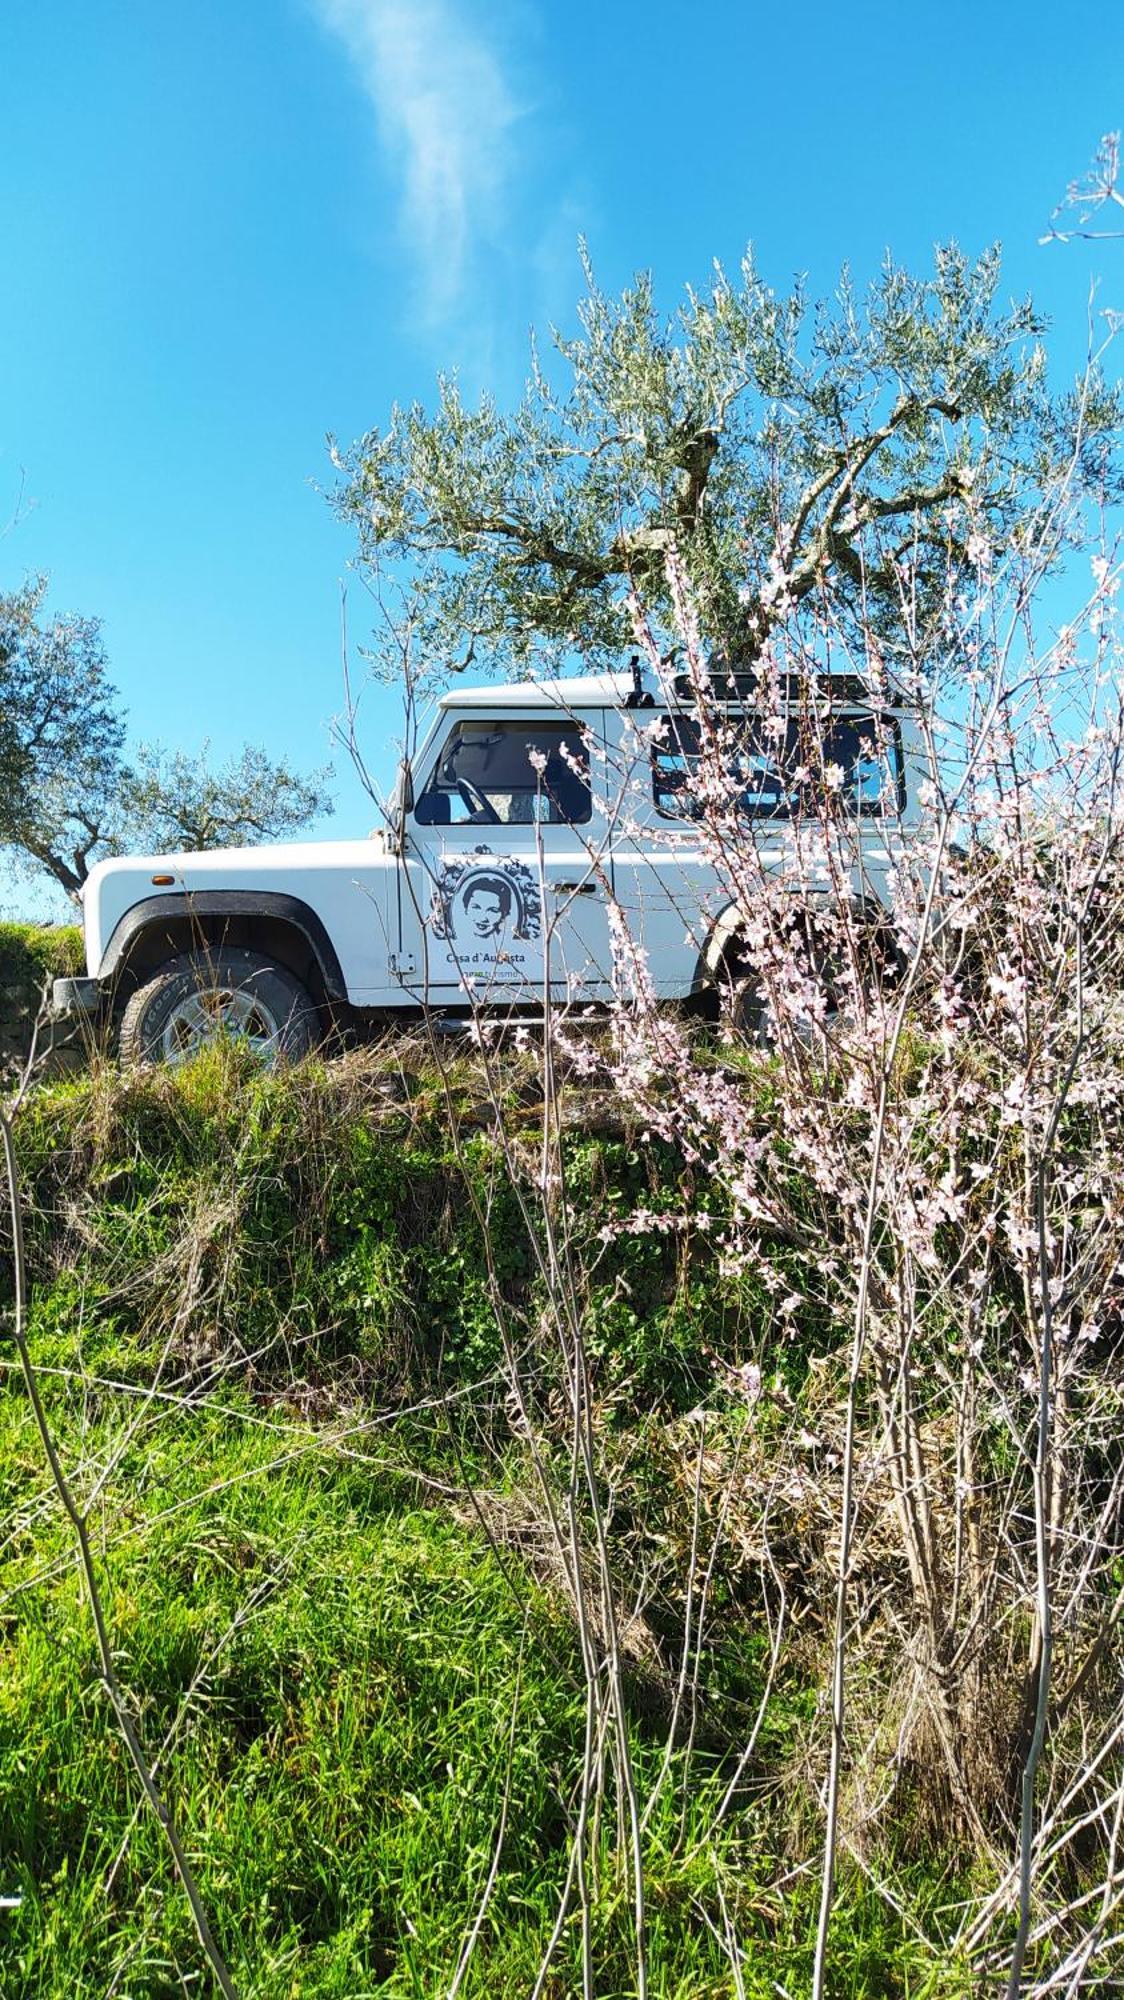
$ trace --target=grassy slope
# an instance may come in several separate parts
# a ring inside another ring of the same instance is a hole
[[[546,1579],[509,1550],[501,1573],[462,1493],[467,1470],[496,1494],[524,1477],[494,1375],[500,1356],[476,1226],[450,1151],[447,1105],[436,1079],[418,1073],[392,1091],[394,1058],[256,1081],[219,1057],[180,1075],[121,1082],[108,1073],[41,1091],[21,1117],[20,1140],[30,1197],[35,1349],[62,1452],[90,1509],[118,1661],[199,1871],[217,1931],[245,1996],[433,1995],[447,1991],[488,1870],[506,1785],[511,1799],[493,1900],[462,1992],[498,2000],[529,1994],[563,1880],[583,1725],[583,1683],[571,1620]],[[0,1396],[0,1517],[9,1520],[0,1608],[0,1893],[24,1898],[0,1919],[0,1994],[38,2000],[177,1995],[200,1961],[186,1910],[107,1713],[71,1546],[46,1482],[26,1400],[9,1361]],[[744,1986],[754,2000],[807,1983],[815,1873],[775,1886],[792,1862],[793,1805],[780,1788],[812,1696],[782,1679],[770,1710],[754,1793],[709,1853],[692,1840],[725,1780],[723,1728],[739,1733],[762,1688],[753,1616],[732,1610],[704,1666],[715,1733],[696,1754],[689,1788],[669,1784],[653,1819],[650,1880],[654,1996],[732,1995],[731,1972],[708,1924],[722,1925],[719,1883],[749,1953]],[[709,1347],[736,1358],[754,1308],[700,1255],[638,1237],[607,1253],[588,1305],[603,1386],[642,1479],[658,1486],[661,1443],[699,1395],[714,1396]],[[919,1993],[932,1955],[889,1923],[884,1902],[849,1880],[837,1922],[833,1995]],[[625,1137],[575,1140],[572,1172],[592,1229],[677,1176]],[[452,1094],[513,1301],[530,1297],[528,1250],[465,1071]],[[601,1996],[630,1992],[628,1907],[606,1824],[594,1922]],[[641,1782],[649,1783],[663,1754],[664,1722],[637,1679],[631,1724]],[[546,1994],[556,2000],[579,1990],[573,1925]],[[435,1409],[433,1398],[474,1382],[474,1396]],[[958,1990],[948,1966],[933,1991]]]
[[[10,1062],[23,1060],[44,990],[55,977],[84,971],[82,936],[79,927],[58,927],[6,922],[0,924],[0,1074]]]

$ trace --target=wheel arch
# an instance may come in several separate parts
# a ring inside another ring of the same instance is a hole
[[[710,989],[737,968],[739,941],[745,930],[745,916],[736,903],[731,902],[724,907],[711,924],[697,961],[694,985],[696,991]],[[886,923],[886,910],[877,895],[854,892],[844,900],[829,890],[807,892],[793,888],[791,897],[794,913],[800,918],[807,918],[839,908],[841,901],[845,900],[854,919],[873,935]]]
[[[120,919],[109,938],[99,969],[99,979],[112,985],[120,1001],[170,958],[224,946],[254,950],[270,957],[300,980],[318,1004],[347,1003],[347,989],[337,952],[320,916],[303,900],[281,892],[205,891],[177,893],[146,899],[132,906]]]

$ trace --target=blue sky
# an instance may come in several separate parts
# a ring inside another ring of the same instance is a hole
[[[1042,4],[776,5],[572,0],[196,0],[182,9],[129,0],[46,0],[4,10],[0,39],[4,140],[0,211],[7,283],[0,325],[0,523],[20,514],[0,543],[0,581],[49,570],[55,608],[99,614],[135,738],[225,755],[249,738],[308,767],[329,757],[327,721],[340,706],[339,595],[352,544],[327,507],[326,433],[348,440],[385,419],[394,400],[428,399],[437,370],[458,367],[466,388],[518,393],[531,324],[569,323],[581,287],[575,240],[584,233],[606,288],[650,267],[665,301],[753,241],[766,278],[780,290],[799,272],[826,291],[846,258],[861,281],[889,248],[908,265],[925,266],[935,240],[956,237],[972,252],[1000,238],[1010,293],[1032,292],[1052,318],[1056,374],[1071,372],[1084,354],[1090,276],[1105,272],[1100,304],[1124,304],[1124,247],[1038,245],[1052,207],[1108,129],[1124,124],[1124,9],[1063,18]],[[367,751],[375,772],[390,776],[398,711],[384,694],[367,708]],[[323,833],[363,831],[373,812],[337,756],[337,813]],[[350,632],[362,640],[362,592],[351,587]]]

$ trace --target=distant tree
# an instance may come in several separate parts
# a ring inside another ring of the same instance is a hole
[[[322,772],[305,779],[250,745],[219,771],[208,770],[205,759],[141,748],[134,764],[125,755],[125,723],[109,671],[98,619],[45,614],[45,582],[41,579],[0,597],[0,847],[46,870],[71,896],[77,894],[96,858],[132,847],[159,850],[252,843],[287,836],[330,807]]]
[[[972,263],[954,246],[938,249],[933,276],[915,279],[888,261],[864,299],[845,275],[835,296],[810,308],[802,288],[777,298],[748,257],[735,281],[720,271],[668,321],[658,313],[649,276],[615,299],[598,289],[589,266],[577,337],[555,336],[556,358],[546,368],[535,352],[524,398],[508,413],[489,399],[467,408],[454,380],[442,379],[433,415],[415,405],[334,458],[343,476],[335,505],[357,527],[361,559],[384,585],[390,572],[418,581],[411,613],[418,654],[446,673],[475,660],[484,670],[555,666],[578,651],[594,665],[636,643],[635,604],[656,630],[675,636],[675,573],[683,577],[711,648],[749,661],[761,655],[778,623],[829,610],[838,628],[891,648],[900,640],[905,602],[914,628],[944,615],[949,562],[968,565],[983,536],[996,552],[1016,538],[1033,498],[1077,446],[1086,482],[1104,483],[1119,405],[1094,373],[1070,398],[1047,392],[1041,321],[1029,302],[1002,304],[997,250]]]
[[[331,810],[322,772],[303,778],[285,764],[271,761],[260,747],[248,745],[218,770],[208,765],[206,744],[199,758],[143,746],[122,785],[122,798],[137,844],[152,851],[197,850],[279,840],[304,828],[310,820]]]
[[[118,824],[125,727],[107,671],[107,663],[98,620],[73,616],[43,617],[45,583],[39,580],[0,598],[0,843],[40,864],[72,895],[83,884],[94,854],[111,846]]]

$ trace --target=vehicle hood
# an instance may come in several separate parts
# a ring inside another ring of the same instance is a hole
[[[317,911],[331,881],[341,878],[370,880],[372,873],[397,866],[381,832],[363,840],[281,844],[112,858],[99,862],[91,871],[83,890],[84,923],[88,969],[95,977],[108,941],[121,918],[140,902],[170,895],[219,890],[280,893],[301,899]],[[171,876],[171,882],[152,879]]]

